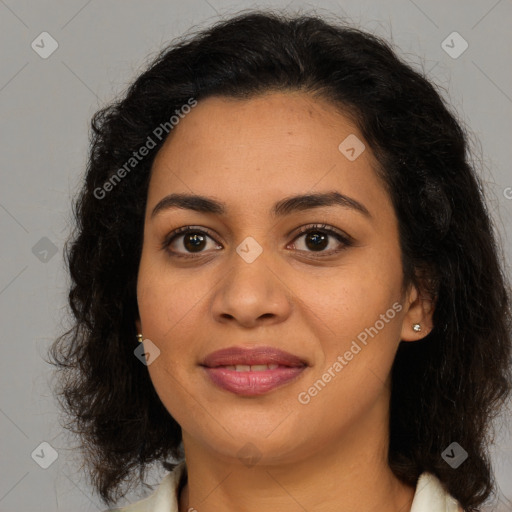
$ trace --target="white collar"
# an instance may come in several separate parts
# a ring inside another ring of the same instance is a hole
[[[448,494],[437,477],[431,473],[423,472],[417,483],[414,498],[410,512],[458,512],[462,510],[456,500]]]

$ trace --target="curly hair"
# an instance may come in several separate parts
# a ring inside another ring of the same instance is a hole
[[[187,102],[217,96],[248,99],[270,91],[300,91],[329,100],[333,107],[351,116],[379,161],[379,173],[391,198],[399,224],[399,242],[402,253],[404,282],[423,286],[435,299],[434,328],[421,342],[400,344],[392,370],[389,466],[400,480],[414,487],[423,470],[435,474],[466,511],[474,511],[494,492],[495,484],[488,449],[492,440],[492,422],[506,401],[512,387],[510,290],[502,263],[497,235],[485,202],[484,189],[472,163],[467,133],[430,81],[399,58],[389,42],[342,22],[332,23],[315,15],[294,15],[262,10],[241,13],[196,32],[191,32],[162,49],[120,98],[95,113],[91,122],[90,145],[85,181],[73,205],[75,229],[65,245],[64,254],[72,281],[68,299],[73,317],[72,327],[53,342],[50,352],[60,377],[56,395],[69,420],[65,427],[79,434],[91,481],[103,500],[109,505],[123,495],[122,484],[133,483],[136,468],[142,483],[145,467],[158,460],[169,471],[183,458],[181,427],[162,405],[146,369],[132,353],[137,346],[135,320],[138,315],[136,284],[142,246],[145,208],[152,163],[166,137],[162,137],[126,177],[99,193],[153,133]],[[468,452],[469,461],[453,471],[440,455],[455,440]]]

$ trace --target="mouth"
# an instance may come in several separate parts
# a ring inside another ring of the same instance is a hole
[[[250,349],[238,347],[233,347],[214,352],[207,356],[201,365],[204,369],[211,383],[224,390],[242,396],[256,396],[261,395],[296,380],[309,365],[306,361],[292,354],[270,347],[258,347]]]
[[[203,361],[201,365],[210,368],[224,367],[228,369],[242,372],[251,371],[259,371],[274,370],[280,367],[295,368],[305,367],[309,365],[305,360],[292,354],[270,346],[261,346],[252,348],[236,347],[232,347],[216,351],[208,355]]]
[[[290,366],[282,365],[272,363],[270,364],[257,364],[247,365],[243,364],[231,365],[221,365],[210,368],[223,368],[229,370],[240,372],[257,371],[261,371],[274,370],[278,368],[290,368]]]

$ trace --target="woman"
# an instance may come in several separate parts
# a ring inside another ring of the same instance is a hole
[[[81,435],[91,480],[108,506],[123,496],[122,481],[158,460],[170,471],[150,497],[122,510],[164,512],[237,510],[426,512],[474,510],[492,494],[493,478],[487,451],[490,421],[510,393],[510,300],[493,228],[477,175],[468,161],[466,135],[433,86],[399,59],[386,43],[361,31],[308,16],[297,17],[249,11],[168,47],[136,80],[123,99],[96,113],[86,182],[75,206],[77,232],[67,252],[72,283],[69,299],[76,322],[52,347],[52,357],[64,372],[58,392],[71,419],[69,426]]]

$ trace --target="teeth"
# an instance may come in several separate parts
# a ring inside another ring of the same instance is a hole
[[[263,365],[251,365],[251,371],[263,371],[269,369],[269,366],[265,364]]]
[[[264,364],[260,365],[237,365],[223,366],[224,368],[241,372],[252,371],[261,371],[277,369],[280,366],[277,364]]]

